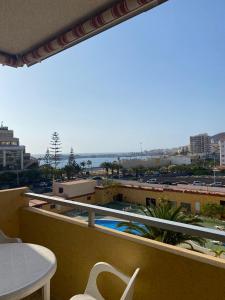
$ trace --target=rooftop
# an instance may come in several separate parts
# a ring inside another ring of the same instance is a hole
[[[78,179],[76,180],[72,180],[59,182],[55,182],[57,183],[65,185],[74,185],[79,184],[92,183],[96,183],[96,182],[95,180],[85,179]]]

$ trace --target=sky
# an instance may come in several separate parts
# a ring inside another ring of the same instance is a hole
[[[0,67],[0,119],[9,127],[32,154],[44,153],[49,145],[51,135],[55,130],[60,134],[63,152],[67,154],[72,146],[76,153],[122,152],[139,151],[141,142],[143,149],[169,148],[188,144],[190,135],[206,132],[211,135],[225,130],[224,116],[225,112],[225,1],[197,0],[170,0],[162,5],[127,21],[29,68],[20,68]]]

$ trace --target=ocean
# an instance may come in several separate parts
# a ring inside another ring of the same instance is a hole
[[[100,167],[101,163],[106,162],[110,162],[117,161],[118,163],[118,158],[116,157],[109,157],[105,156],[107,157],[94,157],[77,158],[75,159],[78,164],[79,164],[83,161],[87,162],[87,160],[90,160],[92,162],[92,166],[90,166],[96,168]],[[151,156],[142,156],[144,157],[138,156],[131,156],[127,157],[119,156],[120,160],[125,159],[143,158],[147,158]],[[60,163],[58,167],[60,168],[64,167],[67,163],[68,162],[68,158],[64,158],[64,156]],[[38,158],[41,155],[34,155],[34,157]],[[40,165],[43,164],[42,160],[41,162],[40,160]]]

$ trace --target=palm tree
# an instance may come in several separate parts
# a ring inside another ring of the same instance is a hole
[[[225,250],[221,249],[211,249],[211,252],[214,252],[216,258],[217,257],[221,257],[222,254],[225,253]]]
[[[149,225],[141,224],[130,222],[121,222],[116,226],[121,227],[126,227],[125,232],[133,234],[137,234],[143,237],[155,240],[169,244],[174,245],[183,244],[181,243],[189,244],[188,241],[193,240],[201,245],[205,245],[205,241],[203,238],[197,237],[184,233],[175,232],[162,229],[154,227],[150,227]],[[171,204],[166,201],[162,199],[157,206],[140,207],[141,210],[145,215],[150,217],[164,219],[172,221],[177,222],[200,226],[202,220],[196,216],[187,215],[182,211],[182,207],[180,205],[178,208],[171,206]]]
[[[92,161],[91,160],[87,160],[86,165],[89,167],[87,168],[91,168],[92,164]]]
[[[80,166],[81,166],[83,171],[84,171],[86,164],[85,160],[84,162],[83,160],[80,164]]]
[[[111,163],[107,162],[103,162],[103,164],[102,162],[100,166],[106,170],[107,177],[108,177],[109,171],[109,170],[111,167]]]
[[[113,161],[111,164],[112,176],[114,175],[114,170],[117,170],[117,174],[118,174],[118,170],[119,166],[117,161]]]

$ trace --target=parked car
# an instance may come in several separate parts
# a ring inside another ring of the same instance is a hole
[[[223,187],[223,186],[222,182],[214,182],[216,183],[211,183],[210,186],[213,187]]]
[[[161,183],[164,185],[172,185],[172,182],[168,181],[165,181]]]
[[[94,180],[103,180],[103,177],[99,176],[95,176],[91,178]]]
[[[157,184],[158,183],[156,178],[152,178],[150,179],[145,182],[150,183]]]
[[[189,183],[185,181],[180,181],[175,183],[177,186],[178,184],[183,185],[188,185]]]
[[[205,186],[205,183],[203,182],[198,181],[194,181],[192,184],[192,185],[197,186]]]

